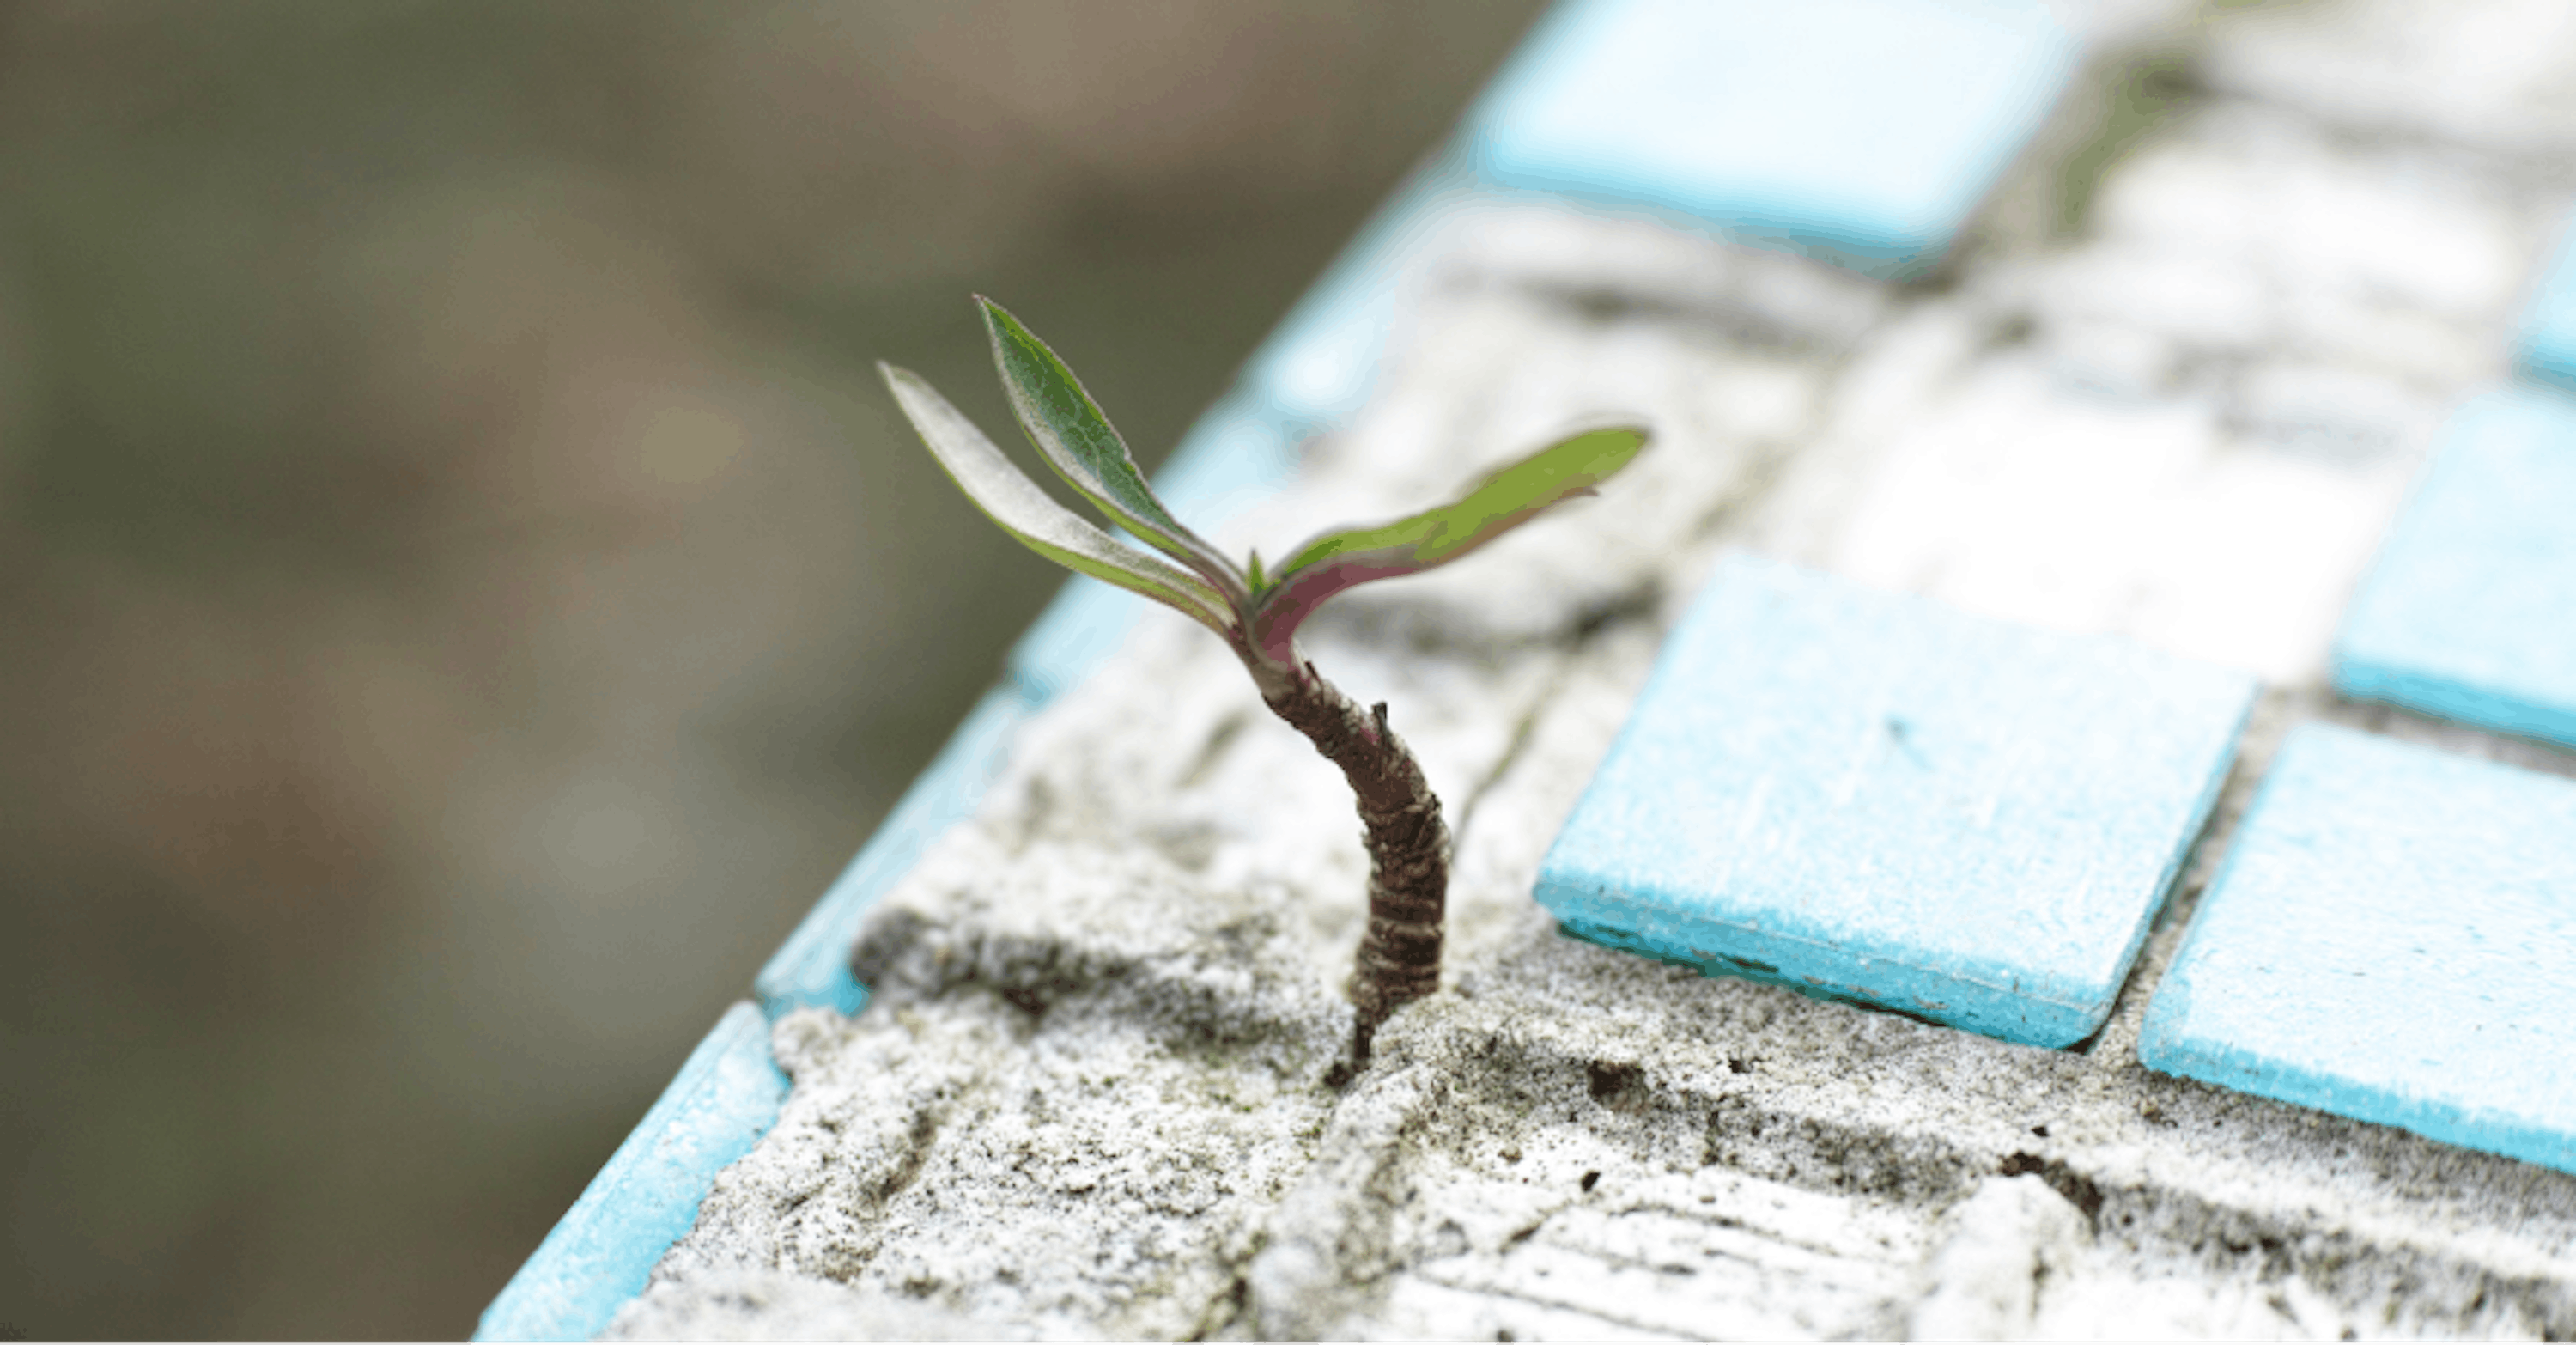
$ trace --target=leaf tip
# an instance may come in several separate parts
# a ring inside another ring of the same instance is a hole
[[[880,359],[875,364],[881,380],[900,400],[908,393],[937,395],[925,379],[905,367]]]

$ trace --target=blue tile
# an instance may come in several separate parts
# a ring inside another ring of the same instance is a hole
[[[2576,1172],[2576,818],[2576,782],[2313,723],[2288,738],[2149,1010],[2138,1053],[2149,1068],[2413,1131],[2429,1137]]]
[[[1572,933],[1719,974],[1743,975],[2036,1045],[2067,1046],[2097,1030],[2224,776],[2257,686],[2250,676],[2157,653],[2110,637],[2064,635],[1995,623],[1749,557],[1726,561],[1667,645],[1634,712],[1542,865],[1536,896]]]
[[[789,1085],[768,1054],[768,1020],[753,1003],[735,1004],[689,1057],[669,1087],[483,1315],[475,1336],[481,1340],[587,1340],[604,1330],[619,1307],[642,1291],[663,1253],[690,1229],[717,1173],[746,1153],[774,1123]]]
[[[1012,734],[1035,709],[1017,690],[1007,684],[988,693],[956,730],[940,753],[884,819],[859,853],[755,978],[755,995],[771,1018],[800,1007],[826,1007],[853,1016],[865,1005],[866,991],[851,975],[848,955],[867,912],[886,891],[912,869],[926,849],[952,826],[971,816],[1006,763]]]
[[[1678,211],[1744,240],[1779,245],[1881,276],[1911,275],[1934,263],[2056,102],[2075,70],[2082,44],[2039,0],[1568,0],[1546,18],[1474,111],[1465,129],[1478,175],[1493,184]]]
[[[2524,317],[2516,359],[2523,369],[2545,380],[2576,387],[2576,223],[2571,223],[2548,269],[2543,274]]]
[[[2335,686],[2346,696],[2386,702],[2488,729],[2576,745],[2576,403],[2554,392],[2524,389],[2482,396],[2453,417],[2431,463],[2347,612],[2334,655]]]

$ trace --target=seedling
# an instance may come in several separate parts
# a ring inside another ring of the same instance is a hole
[[[1001,307],[977,296],[1014,414],[1047,464],[1106,517],[1162,554],[1138,551],[1058,504],[1007,460],[991,440],[917,375],[881,362],[878,367],[899,404],[940,464],[975,504],[1018,541],[1058,564],[1169,605],[1214,631],[1246,666],[1268,707],[1341,769],[1355,793],[1371,863],[1369,917],[1349,989],[1357,1013],[1350,1065],[1365,1066],[1374,1032],[1394,1009],[1438,988],[1450,843],[1439,805],[1413,755],[1391,728],[1383,701],[1365,710],[1322,677],[1296,647],[1296,632],[1324,601],[1361,583],[1413,574],[1456,560],[1560,501],[1583,494],[1630,462],[1648,442],[1646,430],[1630,427],[1595,429],[1568,437],[1498,470],[1450,504],[1382,525],[1325,532],[1297,548],[1273,570],[1255,553],[1240,567],[1170,515],[1150,487],[1126,445],[1063,361]]]

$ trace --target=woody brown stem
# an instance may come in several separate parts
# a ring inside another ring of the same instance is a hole
[[[1340,768],[1355,793],[1371,864],[1368,920],[1348,992],[1357,1009],[1350,1065],[1355,1070],[1366,1065],[1375,1031],[1397,1007],[1437,990],[1443,943],[1450,840],[1437,799],[1408,748],[1388,726],[1384,702],[1365,710],[1303,663],[1291,676],[1265,678],[1265,699],[1274,713],[1311,740],[1320,753]]]

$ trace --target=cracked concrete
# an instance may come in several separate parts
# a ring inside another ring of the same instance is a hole
[[[2576,755],[2336,702],[2320,681],[2330,628],[2445,410],[2501,371],[2520,289],[2566,203],[2540,149],[2576,142],[2576,113],[2530,51],[2552,13],[2499,1],[2471,7],[2420,77],[2397,60],[2418,29],[2403,6],[2358,3],[2131,34],[2182,71],[2170,109],[2108,156],[2072,232],[2052,232],[2063,172],[2025,171],[1937,285],[1898,290],[1631,221],[1512,206],[1450,215],[1371,407],[1311,449],[1296,485],[1224,531],[1229,548],[1412,508],[1587,414],[1641,415],[1659,440],[1626,477],[1453,570],[1348,596],[1313,625],[1309,654],[1361,703],[1385,700],[1457,823],[1446,985],[1389,1021],[1371,1068],[1339,1093],[1323,1083],[1349,1027],[1340,988],[1359,931],[1366,864],[1341,781],[1261,706],[1230,655],[1177,617],[1152,614],[1116,659],[1024,730],[1004,781],[874,914],[855,956],[877,996],[855,1021],[809,1010],[777,1024],[773,1048],[796,1085],[774,1133],[731,1170],[611,1335],[660,1337],[1834,1337],[2576,1335],[2576,1177],[2143,1071],[2133,1049],[2147,1001],[2281,733],[2318,716],[2571,775]],[[1751,548],[2021,622],[2104,632],[2261,671],[2271,683],[2222,800],[2104,1031],[2071,1051],[2038,1050],[1654,963],[1562,938],[1528,897],[1537,866],[1710,563],[1727,547]],[[2518,79],[2440,107],[2426,91],[2511,48]],[[2367,109],[2300,72],[2314,55],[2397,91]]]

